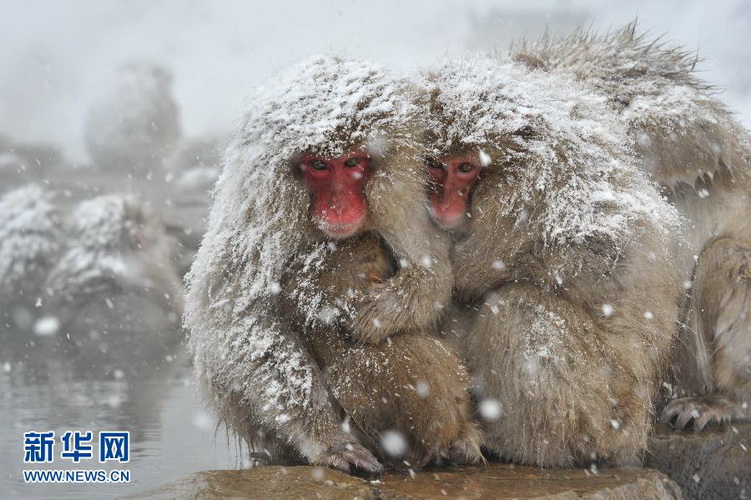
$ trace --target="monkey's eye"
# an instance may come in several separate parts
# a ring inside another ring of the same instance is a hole
[[[312,160],[310,163],[310,167],[314,170],[320,171],[324,170],[328,167],[327,166],[325,162],[321,160]]]
[[[475,165],[471,163],[467,162],[463,163],[461,163],[457,168],[458,171],[462,173],[468,173],[472,171],[475,167]]]
[[[361,158],[354,157],[349,159],[344,162],[345,167],[354,167],[360,164],[361,162]]]

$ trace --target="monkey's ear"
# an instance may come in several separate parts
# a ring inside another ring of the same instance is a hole
[[[287,164],[287,169],[293,177],[299,177],[301,174],[301,166],[303,157],[309,153],[306,151],[301,151],[291,156]]]

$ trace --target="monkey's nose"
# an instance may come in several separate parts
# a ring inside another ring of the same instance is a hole
[[[332,211],[336,214],[341,214],[343,211],[345,207],[343,206],[345,205],[342,201],[338,195],[333,195],[330,202],[330,207]]]

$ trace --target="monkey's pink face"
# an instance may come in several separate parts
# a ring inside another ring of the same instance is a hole
[[[342,238],[356,234],[362,227],[366,219],[368,209],[364,191],[365,185],[372,172],[372,159],[361,150],[335,158],[327,158],[311,154],[304,155],[301,160],[300,167],[304,181],[313,194],[312,216],[318,227],[331,237]]]
[[[428,164],[432,187],[430,194],[431,210],[434,220],[445,229],[455,229],[466,222],[469,209],[470,196],[473,187],[480,175],[482,168],[479,157],[473,154],[440,157]]]

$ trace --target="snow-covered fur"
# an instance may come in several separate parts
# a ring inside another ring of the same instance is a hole
[[[29,185],[4,194],[0,199],[0,311],[0,328],[30,329],[36,314],[36,306],[42,295],[44,277],[59,256],[62,238],[57,212],[52,202],[50,194],[37,185]]]
[[[501,404],[503,415],[485,420],[486,446],[506,459],[546,466],[563,466],[598,461],[621,463],[637,461],[646,445],[660,372],[675,334],[680,287],[672,255],[672,238],[679,224],[676,210],[664,201],[639,167],[624,129],[599,96],[565,75],[536,71],[507,57],[471,56],[438,67],[425,77],[432,119],[428,127],[428,148],[433,155],[476,153],[486,166],[471,194],[468,234],[458,236],[453,255],[457,297],[471,307],[446,325],[457,337],[474,378],[473,386],[479,401]]]
[[[558,74],[568,73],[597,90],[617,113],[636,142],[644,166],[661,185],[671,188],[681,182],[692,186],[706,174],[712,176],[726,170],[736,176],[749,177],[748,164],[751,155],[747,133],[716,95],[716,89],[698,77],[695,69],[697,57],[682,48],[673,47],[636,33],[637,24],[633,23],[611,34],[599,35],[581,30],[559,41],[546,37],[534,43],[526,42],[511,48],[513,57],[533,67]]]
[[[298,334],[288,328],[275,298],[286,263],[311,244],[329,239],[315,227],[309,215],[310,195],[296,174],[300,154],[308,152],[334,157],[363,147],[377,165],[365,188],[369,217],[368,229],[378,233],[403,267],[364,305],[344,319],[355,333],[381,328],[394,332],[426,328],[437,323],[440,312],[435,303],[449,303],[452,283],[447,242],[431,225],[426,208],[421,162],[410,127],[416,112],[408,85],[369,63],[318,56],[295,67],[259,89],[225,155],[224,169],[217,183],[207,231],[189,275],[185,319],[197,372],[221,415],[252,446],[286,446],[313,463],[332,464],[332,455],[352,447],[353,437],[341,429],[320,370],[302,344]],[[311,317],[319,315],[315,300],[309,307]]]
[[[104,195],[78,204],[69,216],[68,232],[64,252],[47,277],[45,289],[49,295],[45,302],[44,312],[59,321],[61,331],[85,354],[101,355],[103,351],[122,349],[135,356],[134,349],[145,354],[165,351],[170,341],[174,344],[182,310],[182,293],[180,280],[171,261],[174,242],[165,232],[164,227],[144,202],[128,195]]]
[[[751,318],[747,313],[751,304],[751,291],[746,272],[751,245],[751,135],[725,107],[712,87],[699,78],[695,69],[696,58],[680,48],[674,48],[637,34],[634,23],[610,35],[596,35],[580,31],[560,41],[546,39],[512,49],[515,58],[555,75],[571,74],[603,96],[636,141],[642,164],[666,190],[667,195],[687,220],[682,233],[685,243],[678,254],[688,289],[692,289],[684,321],[687,326],[681,346],[689,350],[678,355],[676,380],[681,390],[691,394],[709,394],[717,392],[729,396],[738,406],[721,402],[720,410],[693,402],[682,409],[672,406],[667,417],[678,415],[682,426],[690,422],[692,413],[702,413],[694,425],[697,429],[714,419],[735,418],[743,413],[742,402],[751,403]]]

